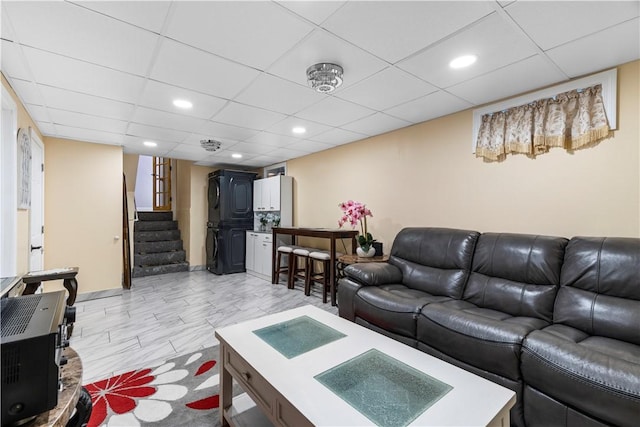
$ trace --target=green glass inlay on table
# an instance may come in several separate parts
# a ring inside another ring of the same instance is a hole
[[[290,320],[252,331],[255,334],[276,350],[289,359],[329,343],[346,336],[346,335],[315,320],[307,316],[302,316]]]
[[[450,391],[453,387],[426,374],[377,350],[373,349],[315,376],[317,380],[377,425],[382,426],[406,426]]]

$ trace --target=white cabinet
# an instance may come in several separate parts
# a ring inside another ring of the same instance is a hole
[[[270,280],[272,264],[272,252],[273,248],[272,243],[272,235],[270,234],[247,231],[246,236],[246,256],[245,260],[246,270],[250,273],[254,273]]]
[[[292,177],[280,175],[254,181],[254,188],[253,195],[254,211],[274,211],[291,210],[292,200]]]

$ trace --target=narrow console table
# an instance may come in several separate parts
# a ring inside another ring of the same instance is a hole
[[[63,285],[69,293],[69,295],[66,302],[68,306],[72,306],[75,302],[77,295],[78,284],[77,283],[76,276],[78,272],[78,267],[71,267],[67,268],[63,268],[30,272],[22,277],[22,281],[25,285],[25,289],[22,295],[29,295],[34,293],[43,281],[59,280],[63,280]]]
[[[332,306],[336,306],[336,294],[335,290],[336,278],[336,240],[346,238],[351,239],[352,252],[354,253],[357,245],[356,237],[359,233],[355,230],[332,229],[316,228],[291,227],[274,227],[272,230],[273,242],[277,242],[277,235],[290,235],[293,239],[293,244],[297,243],[296,238],[300,236],[307,237],[330,239],[330,261],[331,269],[330,274],[331,302]],[[272,284],[277,284],[278,278],[275,266],[275,262],[277,258],[277,245],[274,243],[272,250]]]

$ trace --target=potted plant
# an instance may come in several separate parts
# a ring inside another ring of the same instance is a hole
[[[340,203],[339,206],[343,213],[341,218],[339,219],[338,224],[341,228],[344,224],[349,223],[354,228],[360,225],[360,233],[357,238],[358,246],[356,249],[357,256],[366,257],[373,257],[375,254],[375,248],[373,248],[373,244],[374,240],[372,235],[368,232],[367,221],[367,217],[372,217],[372,212],[367,208],[365,204],[351,200],[347,200],[349,201]]]

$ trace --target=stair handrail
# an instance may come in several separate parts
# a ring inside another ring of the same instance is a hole
[[[123,281],[122,285],[124,289],[131,289],[131,258],[130,237],[129,220],[128,209],[127,192],[126,175],[123,174],[123,237]]]

